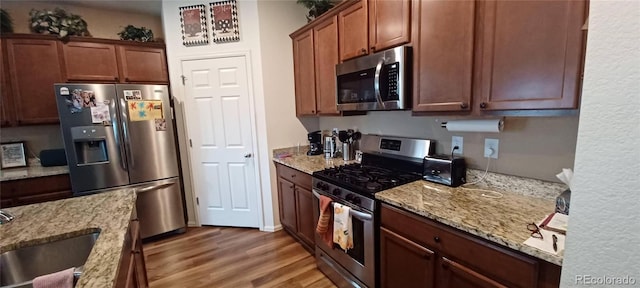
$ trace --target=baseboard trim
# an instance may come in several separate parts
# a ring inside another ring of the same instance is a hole
[[[281,230],[282,230],[282,225],[277,225],[275,226],[264,226],[261,230],[261,231],[268,232],[275,232]]]
[[[200,225],[199,225],[194,221],[188,221],[187,224],[188,227],[200,227]]]

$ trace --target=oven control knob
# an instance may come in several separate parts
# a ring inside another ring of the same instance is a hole
[[[328,184],[322,182],[318,182],[316,185],[316,187],[324,191],[327,191],[329,187]]]
[[[356,204],[357,205],[361,204],[361,200],[360,197],[353,197],[352,199],[352,203]]]
[[[338,188],[335,188],[332,192],[333,195],[337,196],[341,195],[342,191]]]

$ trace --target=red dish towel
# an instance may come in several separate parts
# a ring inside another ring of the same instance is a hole
[[[34,279],[32,284],[34,288],[73,288],[74,272],[74,268],[69,268],[69,269],[41,276]]]
[[[322,195],[321,194],[319,198],[320,206],[320,214],[317,225],[316,230],[317,233],[322,236],[322,240],[330,247],[333,247],[333,224],[331,220],[332,212],[331,198]]]

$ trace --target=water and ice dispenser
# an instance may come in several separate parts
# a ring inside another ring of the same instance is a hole
[[[107,130],[110,126],[80,126],[80,127],[71,127],[71,135],[73,140],[75,153],[78,166],[109,163],[109,159],[106,140],[107,138]]]

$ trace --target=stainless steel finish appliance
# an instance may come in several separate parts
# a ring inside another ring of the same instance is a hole
[[[73,193],[77,196],[102,192],[117,188],[136,188],[138,195],[137,205],[138,217],[141,223],[141,237],[145,238],[166,232],[186,228],[185,221],[176,147],[168,89],[167,85],[96,84],[54,84],[61,127],[69,168]]]
[[[336,66],[337,84],[337,106],[340,111],[399,110],[410,108],[411,68],[411,48],[407,46],[402,46],[346,61]]]
[[[367,144],[360,164],[350,164],[314,172],[312,180],[314,200],[314,216],[319,218],[319,199],[321,195],[331,198],[333,202],[349,206],[352,219],[352,230],[354,248],[344,251],[336,244],[329,246],[322,239],[321,235],[316,233],[316,260],[318,268],[340,287],[376,287],[376,281],[378,239],[375,232],[379,222],[379,206],[375,199],[375,193],[421,179],[422,175],[422,159],[429,154],[418,153],[433,151],[434,140],[414,139],[395,137],[388,137],[372,135],[363,135],[362,142]],[[401,147],[423,147],[424,149],[408,149],[411,153],[405,151]]]
[[[428,156],[424,158],[423,178],[428,181],[447,185],[453,187],[457,187],[465,183],[466,183],[466,163],[464,158],[460,157],[455,157],[447,155],[434,155],[432,156]]]

